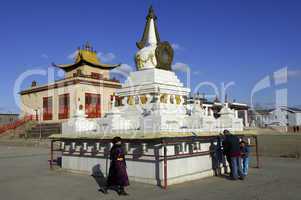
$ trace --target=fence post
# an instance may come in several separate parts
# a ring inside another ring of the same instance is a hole
[[[53,160],[53,142],[55,141],[51,140],[51,145],[50,158],[50,163],[49,161],[50,169],[54,168],[53,167],[53,162],[52,164]]]
[[[256,156],[257,166],[255,167],[260,168],[259,152],[258,143],[258,136],[255,136],[256,151]]]
[[[164,155],[164,185],[163,187],[166,191],[167,187],[167,148],[165,142],[163,143]]]

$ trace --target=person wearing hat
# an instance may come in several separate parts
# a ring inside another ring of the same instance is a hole
[[[124,151],[122,147],[122,141],[120,137],[114,137],[112,143],[113,141],[113,147],[111,148],[110,155],[110,160],[111,160],[107,182],[107,187],[113,188],[117,189],[117,193],[120,195],[129,195],[125,192],[124,187],[129,185],[129,181],[126,168],[126,164]],[[106,189],[104,193],[107,193]]]

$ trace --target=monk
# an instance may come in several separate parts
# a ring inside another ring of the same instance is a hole
[[[120,137],[116,137],[114,138],[113,139],[113,147],[111,148],[110,155],[111,164],[110,165],[109,173],[107,181],[107,186],[111,188],[116,188],[119,195],[129,195],[125,192],[124,187],[129,185],[128,174],[127,176],[126,165],[125,156],[124,151],[122,147],[122,141]]]

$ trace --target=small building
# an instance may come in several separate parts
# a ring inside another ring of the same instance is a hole
[[[93,50],[93,49],[89,43],[78,49],[73,64],[53,64],[53,66],[64,70],[65,76],[62,80],[58,80],[53,83],[49,83],[45,85],[38,85],[34,80],[30,88],[27,89],[20,92],[21,98],[21,116],[32,115],[44,122],[58,122],[66,120],[76,114],[77,110],[84,110],[87,117],[90,118],[99,118],[109,111],[111,106],[111,97],[114,93],[116,89],[121,87],[120,82],[110,78],[109,72],[120,65],[103,64],[97,56],[97,52]]]
[[[207,115],[211,113],[213,113],[214,117],[216,118],[220,117],[219,111],[220,112],[223,106],[223,103],[216,97],[213,101],[209,101],[206,97],[205,99],[205,94],[201,95],[197,94],[197,95],[189,97],[186,102],[188,110],[191,111],[194,103],[196,102],[194,101],[198,101],[200,102],[200,106],[205,109],[205,115]],[[246,104],[233,101],[234,102],[228,102],[227,99],[225,103],[228,103],[229,108],[233,109],[235,113],[235,116],[243,120],[243,123],[244,127],[249,127],[250,123],[249,114],[249,106]]]
[[[19,114],[9,113],[0,113],[0,126],[3,125],[11,124],[12,123],[17,120],[18,120]]]
[[[272,109],[258,110],[257,109],[254,113],[255,117],[255,124],[259,127],[282,128],[285,131],[293,132],[297,132],[301,131],[300,126],[301,128],[301,109],[290,107],[284,106],[280,106]]]

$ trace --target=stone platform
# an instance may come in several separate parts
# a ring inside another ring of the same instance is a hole
[[[226,170],[228,165],[225,160],[221,160],[222,156],[216,154],[216,149],[221,147],[221,141],[219,136],[162,137],[152,138],[137,138],[137,135],[135,139],[127,138],[123,138],[124,147],[126,154],[127,168],[130,179],[139,182],[162,186],[171,185],[212,176],[218,172],[222,173]],[[109,156],[109,151],[112,146],[111,139],[82,138],[58,137],[53,136],[52,139],[61,143],[62,157],[62,168],[65,170],[80,173],[93,174],[94,168],[98,168],[105,177],[108,173],[110,163]],[[250,143],[255,143],[253,135],[249,135]],[[219,156],[219,161],[216,156]]]

